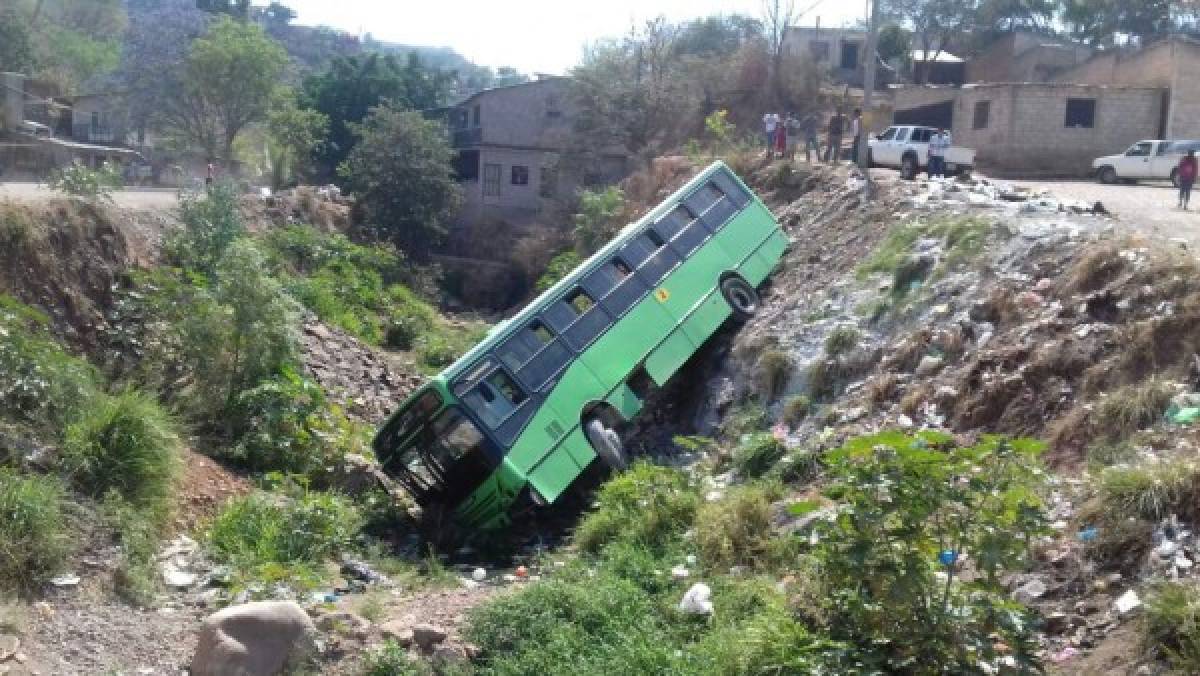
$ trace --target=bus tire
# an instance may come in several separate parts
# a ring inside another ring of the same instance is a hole
[[[628,466],[628,457],[618,434],[610,428],[599,418],[591,418],[585,425],[585,435],[597,455],[605,465],[615,472],[624,471]]]
[[[731,276],[721,282],[720,287],[721,294],[731,308],[736,318],[740,321],[745,321],[755,316],[760,306],[760,301],[757,291],[741,277]]]

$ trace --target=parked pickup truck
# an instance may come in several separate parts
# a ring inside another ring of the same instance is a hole
[[[1189,150],[1200,151],[1200,141],[1190,140],[1144,140],[1135,143],[1122,154],[1106,156],[1095,159],[1092,164],[1093,175],[1102,183],[1111,184],[1120,181],[1153,180],[1169,180],[1177,186],[1177,168],[1180,158]]]
[[[880,166],[900,169],[903,178],[912,179],[928,165],[928,148],[930,138],[938,132],[936,128],[920,126],[892,126],[876,137],[869,140],[868,161],[871,166]],[[945,153],[946,170],[948,174],[968,173],[974,166],[975,154],[974,149],[952,146]]]

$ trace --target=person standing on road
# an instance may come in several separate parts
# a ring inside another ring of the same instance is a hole
[[[787,116],[784,126],[786,134],[786,149],[785,156],[790,161],[794,161],[796,154],[796,147],[801,138],[801,123],[794,112],[790,112]]]
[[[826,150],[825,161],[835,163],[840,161],[842,138],[845,126],[845,119],[839,107],[830,119],[828,127],[828,146]]]
[[[862,114],[861,109],[855,108],[850,123],[850,134],[852,138],[852,148],[850,161],[854,164],[858,162],[862,130]]]
[[[945,155],[946,151],[951,145],[950,133],[939,127],[936,134],[929,139],[928,162],[928,173],[930,178],[944,178],[945,174]]]
[[[1187,211],[1193,186],[1197,176],[1197,160],[1194,150],[1189,150],[1186,156],[1181,158],[1177,171],[1179,186],[1179,207]]]
[[[781,158],[786,155],[787,145],[787,127],[785,121],[781,118],[776,127],[775,146],[774,151],[776,156]]]
[[[763,120],[765,134],[767,154],[769,158],[773,152],[775,147],[776,135],[780,120],[777,114],[768,112],[764,115]]]
[[[818,139],[818,122],[816,113],[809,113],[801,122],[800,131],[803,136],[805,147],[805,160],[807,164],[812,162],[812,153],[816,154],[817,161],[820,161],[821,156]]]

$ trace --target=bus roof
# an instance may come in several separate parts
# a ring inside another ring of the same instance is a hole
[[[718,159],[636,222],[626,226],[611,240],[562,279],[542,293],[517,314],[497,324],[484,339],[435,377],[448,382],[458,376],[480,356],[509,335],[515,327],[519,327],[539,313],[568,289],[576,284],[597,266],[603,263],[604,259],[637,235],[643,226],[653,222],[673,208],[682,199],[709,179],[715,173],[728,167]]]

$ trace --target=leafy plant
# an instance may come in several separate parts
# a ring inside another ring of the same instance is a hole
[[[21,476],[8,469],[0,468],[0,587],[21,591],[31,592],[57,573],[65,561],[69,549],[66,528],[66,517],[63,511],[64,489],[60,481],[52,477]]]
[[[827,338],[825,342],[825,352],[829,357],[836,358],[851,351],[857,347],[862,335],[857,329],[847,326],[840,326],[832,331]]]
[[[761,477],[771,470],[787,451],[786,447],[770,433],[761,433],[753,435],[741,443],[735,450],[733,454],[733,465],[739,476],[751,478]]]
[[[1200,589],[1192,582],[1164,581],[1156,582],[1147,595],[1145,605],[1145,616],[1142,625],[1143,640],[1148,648],[1158,650],[1165,655],[1168,663],[1180,673],[1196,673],[1200,668]]]
[[[408,651],[394,640],[389,639],[378,648],[368,653],[362,671],[363,676],[424,676],[433,672],[426,665],[410,656]]]
[[[180,456],[182,445],[174,422],[153,397],[131,390],[112,396],[98,397],[77,422],[68,427],[62,451],[62,466],[80,490],[94,496],[102,496],[111,490],[137,506],[166,510],[173,496],[175,482],[181,468]]]
[[[1031,538],[1046,529],[1038,491],[1042,474],[1035,461],[1042,445],[1029,441],[990,437],[971,447],[957,446],[949,435],[927,432],[913,436],[889,433],[855,439],[824,457],[832,480],[824,494],[836,503],[836,518],[816,522],[820,542],[816,554],[832,598],[832,637],[854,646],[868,668],[888,670],[935,669],[935,673],[974,672],[997,658],[996,637],[1010,647],[1019,668],[1036,668],[1031,621],[1023,607],[1010,601],[1000,583],[1001,575],[1025,564]],[[968,555],[977,574],[974,580],[963,580],[958,571]],[[816,509],[812,503],[796,508],[797,514]]]
[[[78,162],[74,162],[66,168],[52,170],[46,184],[52,189],[72,196],[90,198],[111,199],[111,193],[121,188],[123,184],[120,172],[113,164],[105,163],[98,169],[92,169]]]
[[[683,533],[691,522],[700,501],[697,489],[682,471],[638,462],[628,471],[606,483],[599,491],[596,510],[585,516],[575,531],[575,542],[583,551],[596,552],[613,542],[628,542],[651,548],[663,547],[672,534]]]
[[[576,268],[583,260],[575,250],[566,250],[556,255],[551,259],[544,272],[537,280],[535,284],[535,290],[540,293],[548,289]]]
[[[184,227],[167,238],[164,248],[169,260],[180,267],[201,272],[205,274],[211,274],[230,246],[247,232],[239,212],[238,199],[234,186],[229,183],[216,183],[205,193],[184,193],[180,195],[179,217]]]
[[[614,235],[623,224],[618,221],[625,208],[625,197],[621,189],[615,185],[597,191],[585,190],[579,194],[579,211],[574,217],[574,237],[577,249],[583,254],[589,255],[598,249]]]
[[[723,571],[734,565],[769,567],[772,562],[770,557],[772,534],[771,503],[782,495],[778,485],[766,484],[752,484],[732,489],[718,501],[705,503],[698,509],[695,519],[695,543],[701,559],[710,570]]]

